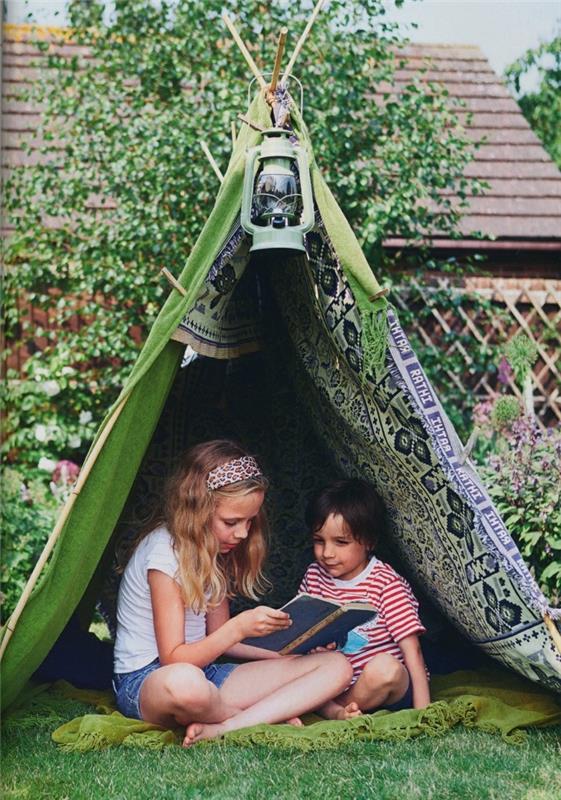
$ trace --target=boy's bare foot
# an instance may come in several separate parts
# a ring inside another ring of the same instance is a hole
[[[344,706],[340,706],[341,710],[336,718],[340,720],[346,720],[354,718],[363,714],[356,702],[352,702]]]
[[[356,702],[351,702],[344,706],[336,701],[330,701],[320,708],[321,715],[330,720],[337,720],[344,721],[362,715],[360,708]]]
[[[187,725],[185,736],[183,742],[183,747],[189,747],[198,742],[207,739],[211,739],[221,735],[225,732],[223,724],[219,723],[208,724],[206,723],[195,722]]]
[[[287,720],[286,723],[295,727],[302,727],[303,725],[301,718],[296,716],[291,718]]]

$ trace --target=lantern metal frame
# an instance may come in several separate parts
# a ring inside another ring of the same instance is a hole
[[[264,138],[261,144],[248,150],[246,159],[241,212],[241,222],[243,229],[253,237],[253,243],[250,252],[262,250],[279,249],[306,252],[303,236],[313,228],[315,217],[312,188],[307,154],[304,148],[289,141],[290,131],[282,128],[269,128],[262,133]],[[252,211],[255,180],[260,170],[260,163],[275,158],[292,161],[297,165],[302,203],[302,213],[300,222],[295,225],[286,225],[282,227],[275,227],[272,223],[265,226],[255,224],[252,219]]]

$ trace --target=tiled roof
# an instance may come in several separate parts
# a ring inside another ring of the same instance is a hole
[[[435,247],[561,250],[561,174],[522,115],[519,107],[480,50],[475,46],[411,44],[402,50],[408,65],[397,73],[398,82],[406,82],[421,68],[430,67],[425,79],[442,81],[452,97],[461,97],[466,105],[466,111],[474,114],[468,134],[476,141],[484,140],[466,174],[484,179],[491,186],[484,196],[473,197],[461,224],[465,239],[459,243],[436,237],[432,240]],[[25,154],[21,146],[22,139],[35,130],[39,119],[38,110],[16,99],[17,91],[25,84],[45,73],[33,64],[44,57],[28,40],[30,36],[29,26],[5,25],[4,31],[2,90],[2,137],[3,163],[6,167],[34,162],[40,158],[39,153]],[[85,49],[68,41],[61,49],[69,55],[88,56]],[[44,39],[60,38],[61,30],[42,29],[41,33]],[[471,238],[472,231],[478,231],[496,240],[474,242]],[[405,242],[392,238],[386,244],[400,246]]]
[[[451,97],[461,97],[467,108],[460,116],[464,123],[468,113],[473,114],[468,134],[476,142],[485,141],[476,152],[475,158],[466,171],[466,176],[482,178],[490,185],[484,196],[470,197],[470,206],[460,225],[465,237],[460,246],[492,249],[517,248],[561,250],[561,173],[525,119],[518,105],[478,47],[462,45],[435,45],[411,44],[402,50],[408,66],[397,74],[400,81],[407,81],[421,68],[429,68],[425,79],[443,82]],[[496,238],[496,241],[470,243],[470,234],[475,230]],[[435,238],[432,245],[458,247],[458,243]],[[387,242],[400,245],[405,243],[395,239]]]

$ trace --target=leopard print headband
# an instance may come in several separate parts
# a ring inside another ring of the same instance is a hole
[[[251,478],[262,477],[262,472],[255,458],[251,456],[242,456],[242,457],[232,460],[221,465],[210,471],[207,478],[207,486],[209,490],[213,490]]]

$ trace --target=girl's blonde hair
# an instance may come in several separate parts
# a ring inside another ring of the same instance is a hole
[[[207,482],[209,472],[219,466],[248,454],[239,444],[228,440],[214,440],[194,446],[184,454],[177,468],[166,484],[161,519],[172,535],[179,566],[178,578],[184,603],[197,614],[219,604],[224,598],[239,594],[254,600],[269,587],[261,570],[266,554],[267,523],[263,506],[251,524],[247,538],[241,542],[227,555],[220,554],[218,542],[212,531],[213,515],[220,499],[245,496],[255,491],[266,491],[268,484],[266,478],[261,475],[210,491]]]

